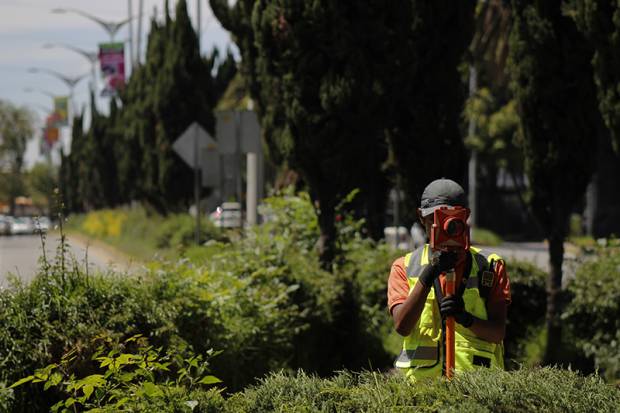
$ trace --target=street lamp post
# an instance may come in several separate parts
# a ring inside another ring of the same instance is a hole
[[[129,22],[131,18],[128,18],[121,21],[115,22],[107,21],[99,18],[90,14],[77,9],[71,8],[56,8],[52,9],[52,13],[62,14],[67,13],[74,13],[80,15],[93,21],[100,25],[108,34],[110,36],[110,40],[113,41],[117,33],[123,26]]]
[[[79,54],[89,61],[91,65],[91,83],[90,88],[92,93],[95,93],[96,77],[96,69],[98,61],[98,52],[92,52],[79,48],[69,45],[63,44],[49,43],[43,44],[43,48],[49,49],[54,48],[63,48],[75,52]]]
[[[53,99],[57,96],[57,95],[51,92],[44,90],[36,88],[27,87],[27,88],[22,89],[25,91],[23,92],[30,93],[37,92],[45,95]]]
[[[69,109],[70,113],[69,118],[70,120],[74,113],[73,102],[74,88],[79,82],[81,80],[89,74],[85,74],[73,77],[67,76],[55,71],[50,69],[33,67],[28,69],[28,73],[45,73],[53,76],[62,81],[69,89]]]

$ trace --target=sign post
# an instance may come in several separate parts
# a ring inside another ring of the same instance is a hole
[[[193,122],[173,144],[172,148],[185,162],[189,166],[193,168],[194,172],[194,193],[196,213],[196,221],[195,238],[196,244],[200,244],[200,217],[201,213],[200,208],[201,169],[201,152],[205,150],[211,149],[216,147],[216,143],[210,135],[196,122]]]

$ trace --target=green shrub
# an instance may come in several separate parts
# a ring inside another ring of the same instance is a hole
[[[319,291],[325,283],[315,275],[306,285],[313,284],[314,292],[304,291],[309,297],[306,301],[298,299],[304,289],[289,280],[285,282],[285,276],[304,278],[304,272],[285,273],[280,266],[268,264],[276,258],[263,256],[261,264],[255,270],[240,256],[235,263],[231,258],[236,254],[224,255],[220,263],[211,267],[196,267],[185,261],[176,264],[152,263],[146,272],[137,277],[122,274],[86,275],[76,266],[68,266],[61,254],[53,264],[43,263],[41,271],[30,285],[17,284],[0,292],[0,381],[11,383],[32,373],[37,369],[57,362],[68,349],[79,348],[79,359],[74,365],[76,369],[92,369],[88,361],[95,350],[92,343],[95,337],[104,336],[120,339],[141,333],[155,346],[182,353],[187,350],[202,355],[212,348],[226,350],[214,362],[214,368],[230,389],[238,388],[271,370],[289,367],[294,355],[294,341],[321,312],[312,308],[311,301],[334,294],[333,290]],[[49,407],[58,395],[37,393],[29,384],[15,391],[15,410],[38,411]],[[297,303],[307,304],[304,308]]]
[[[167,216],[156,230],[154,234],[156,247],[162,249],[187,247],[195,244],[195,234],[196,222],[195,218],[187,214],[175,214]],[[222,241],[226,240],[222,233],[210,220],[201,219],[200,244],[204,243],[210,240]]]
[[[510,279],[512,302],[508,308],[508,314],[505,341],[505,356],[507,368],[513,368],[520,363],[527,362],[525,355],[527,354],[526,347],[535,337],[544,323],[546,311],[546,273],[533,264],[524,261],[510,260],[507,263],[507,271]],[[529,360],[530,364],[537,360]]]
[[[342,373],[330,379],[321,379],[299,372],[295,375],[280,373],[271,375],[256,386],[234,395],[226,402],[225,411],[234,412],[292,411],[315,412],[346,412],[350,411],[371,412],[419,411],[488,412],[526,412],[533,411],[566,412],[616,411],[620,401],[620,392],[595,376],[583,377],[574,372],[549,368],[539,369],[525,369],[511,372],[483,369],[459,375],[451,383],[442,379],[429,380],[413,385],[400,375],[384,375],[376,373]]]
[[[130,255],[146,261],[153,259],[156,253],[166,256],[173,256],[182,250],[195,244],[195,218],[187,214],[171,214],[165,217],[140,206],[92,211],[86,214],[71,216],[68,220],[68,229],[105,242]],[[210,240],[227,241],[225,234],[208,219],[202,219],[201,223],[200,242],[204,243]]]
[[[79,348],[74,348],[63,356],[60,361],[36,370],[32,375],[22,378],[10,387],[15,388],[28,383],[38,384],[44,391],[57,390],[61,395],[60,400],[49,409],[53,412],[98,411],[136,411],[126,405],[131,404],[135,405],[140,401],[158,401],[163,407],[170,408],[173,403],[181,397],[185,400],[185,406],[194,408],[201,403],[197,400],[192,400],[190,393],[194,390],[220,383],[219,379],[207,373],[209,363],[200,356],[190,356],[186,358],[175,353],[165,353],[148,345],[148,340],[138,335],[128,338],[121,343],[108,338],[97,338],[101,344],[91,358],[95,373],[76,375],[74,363],[79,360]]]
[[[472,240],[476,244],[487,246],[496,246],[501,245],[503,241],[501,237],[495,233],[490,230],[482,228],[473,228]]]
[[[575,278],[570,282],[568,287],[572,299],[567,307],[563,317],[571,332],[576,339],[576,345],[588,356],[592,357],[596,365],[607,379],[614,381],[620,380],[620,258],[617,248],[599,248],[597,256],[584,262],[577,270]]]

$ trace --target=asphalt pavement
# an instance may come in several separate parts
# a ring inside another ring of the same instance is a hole
[[[6,287],[8,283],[8,277],[12,274],[27,282],[34,278],[40,266],[39,260],[43,252],[41,237],[37,235],[16,235],[12,236],[0,236],[0,287]],[[68,252],[70,257],[75,258],[78,263],[83,266],[86,262],[86,254],[88,249],[88,260],[89,270],[103,270],[107,268],[111,261],[109,256],[99,248],[90,248],[83,240],[71,237],[68,241],[69,247]],[[45,239],[45,252],[49,261],[54,259],[60,238],[57,233],[50,233]]]

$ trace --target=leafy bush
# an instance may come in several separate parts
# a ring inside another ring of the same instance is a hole
[[[122,274],[86,275],[76,266],[69,266],[62,252],[53,263],[43,263],[40,274],[28,286],[17,283],[11,288],[0,292],[0,381],[11,383],[32,374],[36,369],[58,362],[67,350],[78,347],[78,359],[72,366],[79,370],[91,371],[90,358],[96,350],[92,343],[94,338],[102,336],[121,339],[142,333],[155,346],[183,354],[186,350],[200,355],[212,348],[227,350],[213,364],[230,389],[243,385],[273,369],[288,367],[292,357],[293,342],[300,332],[308,328],[311,317],[315,317],[310,306],[302,308],[295,301],[301,289],[292,283],[285,283],[279,268],[267,265],[248,273],[241,273],[242,258],[232,265],[221,265],[211,268],[191,266],[185,260],[177,264],[153,263],[143,275],[133,277]],[[14,410],[39,411],[57,401],[58,394],[37,392],[29,384],[16,389]],[[315,278],[316,290],[323,283]],[[329,296],[332,292],[328,291],[315,296]],[[224,263],[232,264],[223,256]]]
[[[503,241],[501,237],[495,233],[490,230],[482,228],[474,228],[472,238],[475,243],[476,244],[488,246],[496,246],[501,245]]]
[[[552,412],[568,411],[572,412],[615,411],[620,403],[620,391],[606,384],[597,376],[582,377],[575,372],[550,368],[538,368],[506,372],[484,369],[458,375],[451,382],[441,379],[429,380],[414,386],[401,375],[383,375],[371,372],[359,374],[344,372],[330,379],[321,379],[299,372],[294,375],[282,373],[274,374],[263,380],[261,384],[234,395],[226,402],[225,411],[234,412],[292,411],[331,412],[361,411],[369,412],[414,411],[493,412],[547,411]]]
[[[576,339],[576,345],[588,356],[593,357],[595,364],[609,380],[620,380],[620,256],[616,247],[600,248],[594,259],[587,260],[578,268],[575,278],[570,282],[568,287],[572,299],[563,316],[573,335]]]
[[[71,216],[68,222],[68,229],[108,243],[126,253],[135,257],[145,260],[152,260],[156,253],[172,256],[195,243],[195,219],[188,214],[172,214],[164,217],[143,207],[130,207],[92,211],[86,214]],[[200,242],[204,243],[210,240],[223,241],[227,240],[223,232],[207,219],[202,219],[201,223]]]
[[[195,233],[196,223],[195,218],[187,214],[177,214],[167,216],[155,232],[156,247],[162,249],[187,247],[195,243]],[[223,241],[226,239],[218,228],[209,220],[201,219],[200,242],[201,244],[210,240]]]
[[[99,373],[91,374],[77,378],[72,364],[78,360],[78,348],[74,349],[63,356],[59,363],[51,364],[14,383],[11,388],[18,387],[27,383],[40,383],[44,390],[57,389],[64,397],[51,407],[50,411],[67,413],[79,410],[98,410],[113,411],[126,410],[128,403],[134,403],[139,400],[158,400],[167,405],[180,394],[185,393],[187,407],[195,407],[200,403],[188,397],[188,393],[197,388],[221,382],[218,378],[205,374],[209,363],[200,356],[193,356],[186,358],[173,354],[164,354],[150,346],[145,338],[138,335],[129,338],[122,343],[106,338],[91,359],[94,364],[99,364]]]
[[[506,263],[511,285],[512,302],[508,308],[508,314],[505,341],[504,339],[506,364],[508,368],[513,368],[519,363],[524,362],[525,348],[528,343],[544,324],[546,311],[546,273],[533,264],[524,261],[510,260]]]

